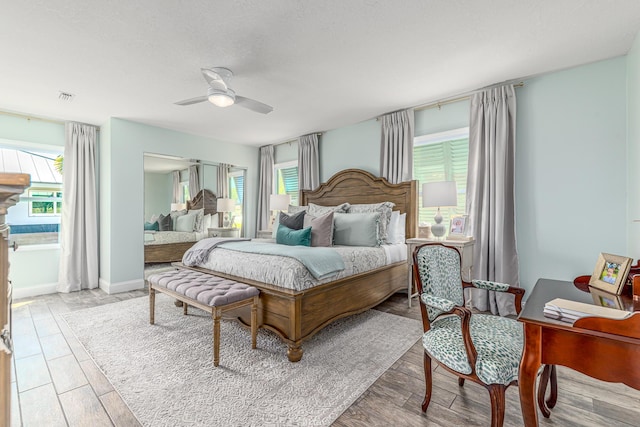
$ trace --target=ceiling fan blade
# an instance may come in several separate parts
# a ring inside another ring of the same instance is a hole
[[[258,113],[267,114],[273,111],[273,107],[255,100],[236,95],[235,100],[235,104],[251,110]]]
[[[228,88],[227,82],[225,81],[225,77],[230,79],[230,71],[221,68],[219,69],[215,69],[201,68],[201,71],[205,79],[209,85],[215,89],[226,91]],[[229,71],[223,75],[221,73]],[[220,72],[217,70],[221,70]]]
[[[201,97],[197,97],[177,102],[174,104],[184,106],[202,102],[209,100],[207,96],[199,96]]]

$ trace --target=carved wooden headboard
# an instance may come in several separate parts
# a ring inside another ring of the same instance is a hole
[[[203,189],[198,192],[191,200],[187,202],[187,209],[199,209],[204,208],[204,213],[205,215],[209,214],[213,215],[217,213],[217,198],[214,193],[207,189]]]
[[[305,190],[301,191],[301,205],[315,204],[332,206],[347,202],[354,204],[361,204],[378,203],[387,201],[395,203],[394,209],[406,214],[406,238],[418,237],[418,181],[414,180],[395,184],[389,183],[386,179],[377,177],[366,171],[358,169],[347,169],[337,173],[326,182],[322,184],[314,191]]]

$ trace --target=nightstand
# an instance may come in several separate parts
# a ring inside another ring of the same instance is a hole
[[[427,243],[440,243],[454,247],[460,252],[461,258],[461,266],[462,280],[469,282],[471,279],[471,272],[473,265],[473,248],[475,243],[475,239],[467,240],[455,240],[451,239],[443,240],[438,240],[431,238],[412,238],[406,240],[408,255],[409,274],[408,283],[408,306],[411,307],[411,299],[419,294],[413,290],[415,289],[413,277],[413,252],[417,246]]]
[[[262,239],[271,239],[273,235],[273,234],[272,230],[258,230],[257,233],[256,237]]]
[[[208,237],[239,237],[239,235],[240,229],[236,228],[208,228]]]

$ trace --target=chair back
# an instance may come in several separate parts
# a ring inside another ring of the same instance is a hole
[[[432,243],[419,246],[415,249],[413,256],[415,265],[418,273],[414,274],[420,296],[424,293],[449,300],[460,306],[464,306],[464,296],[461,275],[461,256],[457,249],[438,243]],[[432,321],[443,312],[427,306],[428,321]]]

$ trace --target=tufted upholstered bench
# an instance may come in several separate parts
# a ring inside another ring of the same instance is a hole
[[[252,286],[216,276],[185,269],[178,269],[149,276],[147,280],[149,286],[150,308],[150,324],[154,325],[155,297],[155,291],[167,294],[178,300],[183,302],[183,314],[187,314],[189,305],[196,307],[211,313],[213,320],[213,361],[215,366],[219,366],[220,330],[220,320],[223,311],[234,309],[246,305],[251,305],[251,326],[252,348],[256,349],[257,323],[257,309],[259,297],[259,290]]]

